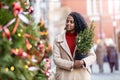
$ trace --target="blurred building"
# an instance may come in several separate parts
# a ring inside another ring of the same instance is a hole
[[[32,0],[37,3],[34,6],[36,9],[37,5],[40,7],[36,10],[38,12],[34,14],[35,18],[37,18],[37,23],[39,20],[39,15],[35,15],[38,13],[40,13],[40,16],[43,17],[43,18],[50,33],[50,39],[51,45],[54,39],[54,36],[58,34],[64,30],[65,25],[65,21],[68,14],[72,11],[76,11],[82,14],[89,25],[90,25],[91,21],[94,20],[95,28],[95,43],[97,43],[98,39],[102,37],[105,38],[110,38],[114,40],[118,45],[116,46],[120,47],[120,43],[120,41],[117,39],[120,39],[120,0]],[[119,52],[120,50],[120,48],[119,47]],[[40,3],[38,4],[38,1]]]
[[[61,5],[62,7],[65,6],[69,7],[72,11],[76,11],[82,14],[85,18],[88,24],[88,26],[93,19],[94,21],[94,23],[96,27],[95,30],[95,41],[96,43],[98,39],[102,37],[105,38],[112,38],[115,42],[116,43],[117,43],[119,48],[120,44],[119,46],[120,43],[118,41],[118,33],[120,36],[120,0],[61,0]],[[120,37],[119,38],[120,40]],[[120,52],[120,49],[119,50]]]
[[[120,0],[73,0],[75,1],[71,0],[61,0],[61,6],[66,6],[71,7],[69,8],[73,11],[76,11],[80,13],[84,16],[88,23],[89,25],[92,19],[93,20],[95,21],[95,27],[96,25],[95,32],[95,40],[96,40],[101,37],[112,38],[114,39],[116,35],[117,37],[117,32],[119,32],[120,26]]]

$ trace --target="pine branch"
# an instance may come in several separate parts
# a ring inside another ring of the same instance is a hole
[[[89,51],[93,45],[94,41],[94,30],[95,26],[93,24],[93,20],[91,24],[90,27],[91,28],[85,29],[85,30],[80,32],[77,37],[76,40],[77,50],[78,48],[79,53],[85,53],[85,54],[89,52]]]

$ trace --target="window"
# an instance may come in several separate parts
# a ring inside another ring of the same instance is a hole
[[[110,15],[112,15],[112,18],[119,19],[120,19],[120,0],[108,0],[108,10]]]
[[[102,0],[87,0],[87,14],[90,16],[95,16],[99,15],[99,12],[102,13]]]
[[[87,13],[89,17],[90,15],[90,20],[99,21],[100,20],[100,16],[102,13],[102,0],[87,0]]]

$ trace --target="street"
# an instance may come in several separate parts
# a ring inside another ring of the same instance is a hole
[[[92,65],[92,69],[91,80],[120,80],[120,58],[119,61],[119,71],[115,71],[115,69],[113,73],[110,73],[110,70],[109,65],[106,61],[103,66],[104,68],[104,73],[99,73],[98,65],[95,63]],[[55,66],[52,60],[52,64],[53,70],[51,71],[55,71],[54,68]],[[55,77],[53,75],[51,80],[55,80],[53,78]],[[53,73],[54,75],[54,72]]]
[[[120,70],[119,71],[115,71],[115,69],[113,73],[110,73],[109,63],[108,65],[108,63],[104,63],[104,72],[103,73],[99,73],[98,66],[96,63],[94,64],[93,64],[92,68],[92,72],[91,77],[92,75],[91,80],[120,80],[120,76],[119,78],[120,74]],[[120,59],[119,62],[120,64]],[[119,68],[120,69],[120,65]]]

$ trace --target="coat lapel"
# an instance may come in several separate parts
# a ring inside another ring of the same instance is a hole
[[[77,45],[74,50],[73,57],[75,57],[75,52],[77,49]]]
[[[73,61],[73,58],[71,54],[70,50],[65,37],[65,33],[61,35],[59,39],[58,37],[58,41],[59,41],[61,46],[66,52]]]

